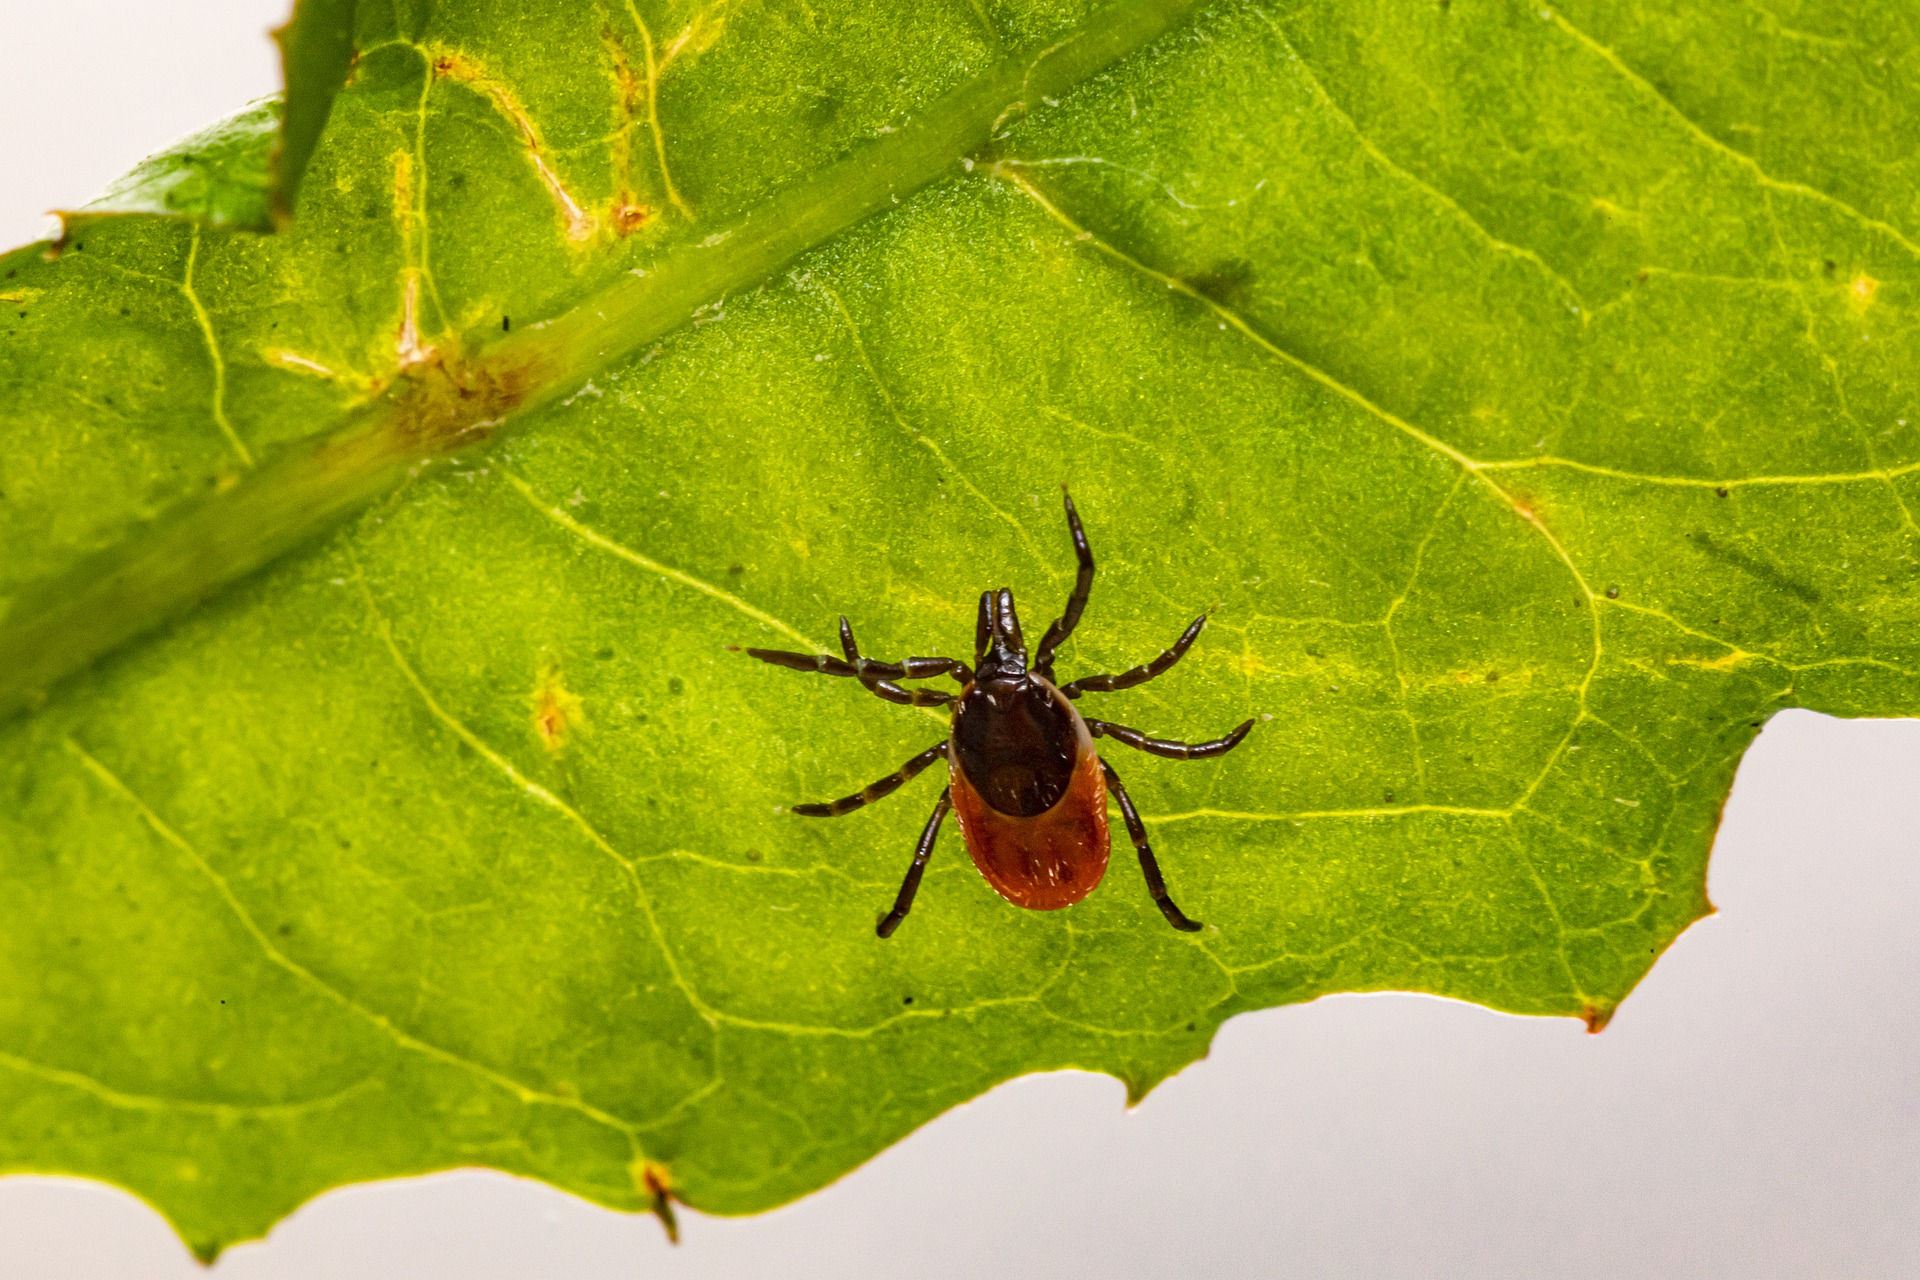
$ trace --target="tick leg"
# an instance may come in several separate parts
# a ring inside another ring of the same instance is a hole
[[[926,866],[944,818],[951,807],[951,787],[943,790],[917,844],[914,856],[892,908],[877,924],[876,933],[881,939],[890,937],[911,909]]]
[[[1162,674],[1180,660],[1200,633],[1208,618],[1203,613],[1193,621],[1171,647],[1149,663],[1118,674],[1104,674],[1085,677],[1061,686],[1060,691],[1069,698],[1077,698],[1084,692],[1118,691],[1138,686]]]
[[[973,679],[972,670],[961,660],[943,657],[911,656],[898,663],[890,663],[863,657],[860,653],[847,619],[843,614],[839,621],[839,632],[843,652],[863,684],[870,684],[873,676],[888,681],[905,679],[917,680],[950,675],[963,686]]]
[[[826,804],[802,804],[793,806],[792,812],[801,816],[818,817],[830,817],[841,816],[887,796],[947,754],[948,744],[944,741],[909,759],[901,768],[869,785],[857,793]]]
[[[1076,580],[1063,614],[1048,627],[1037,651],[1034,668],[1042,677],[1052,680],[1054,653],[1071,635],[1080,619],[1087,601],[1095,572],[1094,559],[1072,499],[1063,486],[1065,509],[1078,561]]]
[[[744,650],[750,657],[789,669],[857,679],[867,690],[886,700],[908,706],[946,705],[956,700],[952,695],[932,690],[908,690],[880,676],[885,673],[873,672],[874,667],[893,668],[905,675],[907,668],[900,664],[875,664],[863,659],[866,669],[826,654],[809,654],[754,648]],[[949,659],[909,659],[909,663],[948,663]],[[926,674],[941,674],[943,669],[937,669]]]
[[[1138,730],[1112,723],[1089,718],[1084,721],[1093,737],[1109,737],[1151,755],[1180,760],[1204,759],[1222,755],[1239,745],[1256,722],[1248,720],[1223,737],[1199,743],[1186,743],[1152,737]]]
[[[1150,847],[1144,824],[1113,767],[1102,759],[1102,766],[1109,789],[1118,802],[1132,842],[1136,850],[1149,893],[1169,923],[1176,929],[1187,932],[1198,932],[1203,926],[1186,916],[1171,899],[1155,857]]]

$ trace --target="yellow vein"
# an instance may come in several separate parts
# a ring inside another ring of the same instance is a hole
[[[668,200],[682,215],[691,221],[693,214],[678,192],[669,171],[663,132],[659,117],[657,87],[661,68],[657,63],[654,42],[648,25],[641,16],[632,0],[627,0],[627,11],[641,37],[646,68],[646,87],[648,106],[648,124],[654,144],[659,172]]]
[[[82,1073],[33,1061],[8,1052],[0,1052],[0,1068],[83,1092],[119,1109],[165,1112],[184,1112],[243,1119],[264,1119],[298,1115],[329,1109],[352,1097],[381,1086],[381,1080],[368,1075],[336,1092],[309,1099],[275,1103],[241,1103],[128,1093]]]
[[[654,560],[611,539],[574,519],[564,511],[543,501],[525,481],[503,469],[502,474],[534,507],[567,530],[590,544],[648,571],[706,594],[792,639],[811,653],[826,653],[830,651],[790,625],[744,600],[689,574]],[[937,708],[919,708],[921,712],[944,725],[950,722]]]
[[[1573,994],[1584,1003],[1593,1004],[1592,1000],[1575,974],[1567,948],[1568,930],[1557,903],[1524,840],[1516,833],[1510,833],[1512,845],[1526,869],[1553,921],[1557,937],[1556,949]]]
[[[400,42],[417,54],[423,62],[422,86],[415,108],[414,138],[411,151],[403,153],[407,162],[405,175],[407,208],[399,209],[396,189],[396,213],[402,221],[403,248],[408,265],[402,272],[402,289],[417,291],[419,281],[423,280],[444,328],[447,312],[440,295],[431,265],[431,230],[428,218],[427,189],[428,177],[426,136],[431,92],[438,81],[433,58],[425,48],[409,42]],[[396,171],[396,187],[402,179]]]
[[[1208,819],[1226,821],[1278,822],[1321,820],[1356,820],[1405,817],[1430,814],[1504,820],[1513,817],[1512,809],[1482,808],[1426,804],[1400,806],[1302,811],[1278,813],[1251,812],[1204,808],[1171,814],[1145,815],[1148,824],[1165,824]]]
[[[841,318],[867,377],[897,426],[933,454],[943,468],[999,519],[1011,526],[1027,551],[1051,577],[1055,575],[1052,566],[1036,545],[1024,524],[999,507],[952,462],[938,444],[908,423],[901,413],[866,346],[859,329],[839,293],[826,284],[816,284],[831,300]]]
[[[579,1099],[541,1092],[495,1070],[404,1031],[389,1018],[358,1002],[279,950],[235,894],[227,880],[206,861],[197,850],[158,815],[124,781],[68,736],[62,744],[96,779],[131,806],[157,835],[187,858],[208,882],[268,960],[336,1003],[374,1025],[402,1047],[465,1070],[512,1094],[522,1102],[560,1106],[577,1111],[620,1132],[631,1132],[630,1124]]]
[[[1299,68],[1316,100],[1339,121],[1364,152],[1385,170],[1425,194],[1465,223],[1473,233],[1497,253],[1525,261],[1542,273],[1579,309],[1585,309],[1584,300],[1577,289],[1534,250],[1511,243],[1497,236],[1447,193],[1400,165],[1381,151],[1347,111],[1335,101],[1311,66],[1299,54],[1274,17],[1263,11],[1257,11],[1274,32],[1292,62]]]
[[[187,301],[196,319],[209,354],[213,383],[212,416],[231,447],[246,467],[254,466],[253,457],[230,423],[225,409],[226,373],[224,358],[209,315],[198,296],[194,283],[194,276],[202,240],[202,232],[197,221],[193,227],[183,276],[177,286]]]
[[[1695,122],[1668,96],[1621,60],[1616,53],[1571,23],[1557,11],[1543,8],[1543,12],[1564,32],[1604,61],[1633,86],[1659,103],[1699,143],[1751,172],[1763,188],[1813,198],[1845,212],[1864,225],[1884,234],[1919,259],[1920,249],[1897,228],[1881,220],[1873,218],[1839,198],[1808,184],[1774,178],[1755,160],[1718,139]]]
[[[1447,493],[1436,508],[1433,519],[1415,549],[1407,584],[1390,604],[1381,622],[1399,692],[1400,714],[1407,720],[1420,795],[1424,800],[1427,784],[1422,744],[1418,721],[1408,706],[1409,683],[1406,677],[1394,627],[1396,615],[1417,584],[1428,548],[1437,534],[1454,499],[1465,482],[1467,473],[1463,471],[1458,475]]]
[[[615,541],[576,520],[563,510],[545,503],[526,482],[513,474],[503,472],[505,479],[535,508],[565,529],[589,543],[645,570],[698,591],[735,609],[765,626],[787,636],[815,653],[828,652],[825,648],[790,625],[735,595],[683,571],[650,558]]]
[[[1553,456],[1474,463],[1477,471],[1510,471],[1549,467],[1566,469],[1628,482],[1677,487],[1717,489],[1721,488],[1783,486],[1809,486],[1890,481],[1920,471],[1920,460],[1890,468],[1880,468],[1863,471],[1812,475],[1769,475],[1719,479],[1684,477],[1631,472]]]

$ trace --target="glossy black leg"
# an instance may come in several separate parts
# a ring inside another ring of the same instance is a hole
[[[1063,613],[1046,631],[1036,654],[1034,669],[1048,680],[1052,679],[1054,657],[1058,647],[1070,637],[1081,617],[1088,599],[1095,572],[1095,563],[1080,520],[1070,495],[1063,486],[1065,509],[1078,562],[1076,581]]]
[[[1179,760],[1205,759],[1222,755],[1236,747],[1246,736],[1255,722],[1248,719],[1224,737],[1198,743],[1186,743],[1152,737],[1138,730],[1113,723],[1088,718],[1084,721],[1093,737],[1110,737],[1129,746],[1155,756]]]
[[[843,614],[839,620],[839,636],[845,657],[862,683],[871,689],[875,684],[903,679],[918,680],[950,675],[963,686],[972,680],[972,672],[967,664],[957,659],[941,657],[911,656],[898,663],[880,661],[862,656],[853,635],[848,619]]]
[[[754,648],[744,650],[750,657],[785,668],[859,680],[863,688],[888,701],[910,706],[947,705],[955,700],[953,695],[934,690],[907,690],[882,677],[885,669],[899,670],[901,678],[909,678],[906,664],[878,664],[861,658],[864,667],[824,654],[810,654]],[[929,664],[950,664],[945,667],[938,666],[926,674],[941,674],[952,667],[965,668],[952,659],[909,659],[908,663]]]
[[[847,814],[887,796],[947,754],[948,744],[944,741],[909,759],[901,768],[869,785],[857,793],[826,804],[802,804],[793,806],[792,812],[801,816],[818,817],[835,817]]]
[[[1117,691],[1135,687],[1163,674],[1183,657],[1203,628],[1208,616],[1204,614],[1194,619],[1172,647],[1151,662],[1117,674],[1106,674],[1084,677],[1059,687],[1068,698],[1078,698],[1083,692],[1102,692]]]
[[[917,844],[914,856],[892,908],[876,925],[876,934],[882,938],[889,938],[910,911],[943,820],[951,806],[951,787],[943,790]]]
[[[1198,932],[1203,926],[1187,917],[1171,899],[1156,859],[1150,847],[1144,825],[1113,767],[1103,760],[1102,766],[1109,789],[1118,802],[1132,842],[1135,847],[1148,890],[1167,921],[1176,929],[1187,932]]]

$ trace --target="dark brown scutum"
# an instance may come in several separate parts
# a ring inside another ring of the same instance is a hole
[[[955,760],[979,795],[994,810],[1011,816],[1030,817],[1049,811],[1068,790],[1078,752],[1078,736],[1073,713],[1049,683],[1035,675],[983,679],[964,692],[955,711],[953,737]]]

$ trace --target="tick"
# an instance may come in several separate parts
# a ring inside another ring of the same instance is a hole
[[[1130,727],[1082,716],[1073,703],[1085,693],[1123,691],[1156,678],[1180,660],[1202,631],[1208,615],[1196,617],[1169,649],[1151,662],[1117,674],[1098,674],[1055,685],[1054,655],[1080,622],[1094,580],[1094,560],[1073,500],[1065,496],[1065,513],[1078,561],[1077,578],[1062,615],[1048,627],[1030,663],[1010,589],[981,593],[973,665],[947,657],[909,657],[895,664],[862,657],[846,617],[838,624],[844,658],[760,649],[745,650],[753,658],[791,669],[857,679],[868,692],[900,705],[952,707],[950,735],[861,791],[830,803],[794,805],[793,812],[806,817],[840,817],[883,798],[943,759],[949,780],[926,823],[893,907],[876,925],[879,937],[891,937],[911,908],[942,824],[951,809],[975,865],[1000,895],[1024,909],[1055,910],[1083,900],[1101,881],[1109,863],[1108,791],[1119,805],[1149,892],[1169,925],[1189,933],[1203,927],[1183,913],[1169,894],[1140,817],[1115,770],[1096,751],[1093,739],[1108,738],[1164,759],[1191,760],[1222,756],[1247,737],[1252,719],[1214,741],[1186,743],[1155,738]],[[958,694],[899,683],[948,676],[962,686]]]

